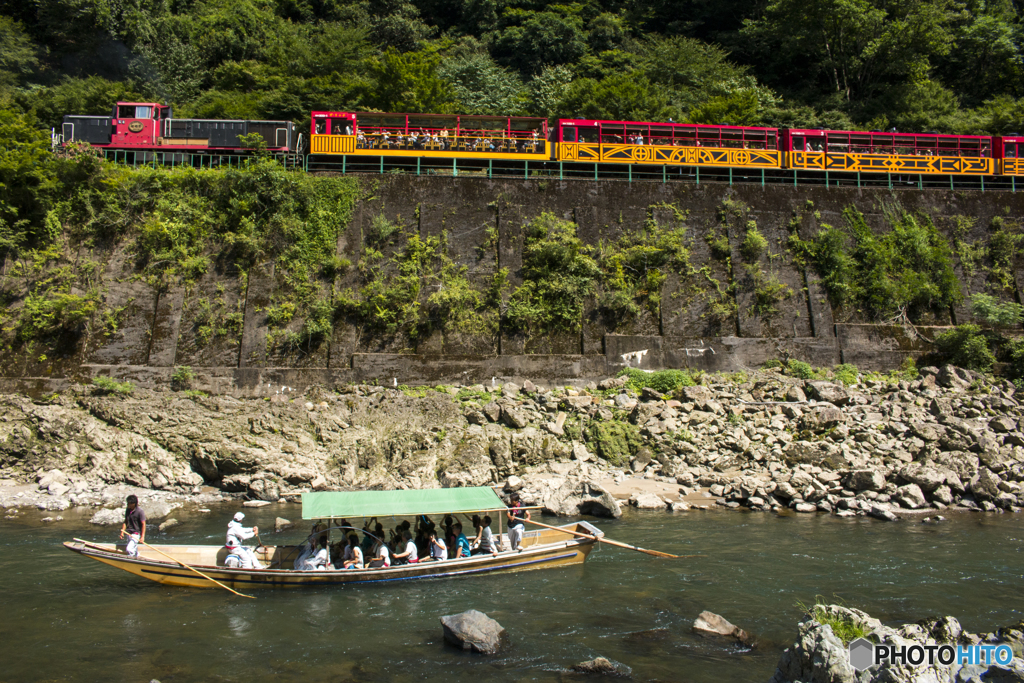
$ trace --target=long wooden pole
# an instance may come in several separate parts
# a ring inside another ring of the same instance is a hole
[[[677,559],[683,557],[659,551],[646,549],[601,537],[591,535],[561,527],[552,526],[530,520],[526,520],[516,517],[517,521],[522,521],[551,530],[558,531],[620,547],[656,556]]]
[[[169,555],[145,542],[140,540],[139,543],[188,569],[211,582],[238,596],[252,599],[256,599],[255,596],[246,595],[235,590],[216,580],[193,567]]]

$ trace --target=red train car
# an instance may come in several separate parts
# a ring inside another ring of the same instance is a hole
[[[1024,175],[1024,136],[1013,133],[1008,135],[993,137],[993,154],[998,165],[996,170],[1000,175],[1013,176],[1019,176]]]
[[[116,150],[203,153],[246,153],[251,151],[242,145],[241,136],[256,133],[262,137],[268,151],[276,153],[295,153],[302,137],[296,137],[293,123],[283,121],[174,119],[171,106],[155,103],[117,102],[110,116],[65,115],[61,132],[61,142],[84,141],[96,147]]]
[[[924,134],[912,134],[891,132],[864,132],[809,129],[783,129],[781,138],[785,167],[791,169],[876,173],[965,175],[993,175],[996,171],[991,138],[982,136],[963,136],[928,133]]]

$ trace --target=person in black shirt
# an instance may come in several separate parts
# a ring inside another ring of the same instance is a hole
[[[145,542],[146,522],[146,517],[144,512],[138,504],[138,497],[133,494],[127,497],[126,502],[125,520],[120,531],[120,538],[128,537],[126,552],[130,557],[139,557],[138,544]]]

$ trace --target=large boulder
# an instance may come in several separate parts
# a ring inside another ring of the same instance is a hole
[[[469,610],[460,614],[444,616],[440,618],[444,633],[444,640],[449,643],[464,650],[470,650],[484,654],[494,654],[498,652],[506,645],[508,640],[506,631],[498,622],[490,618],[485,614],[476,610]]]
[[[937,383],[943,387],[956,390],[963,390],[970,386],[971,382],[970,376],[963,370],[951,365],[945,365],[939,371],[936,377]]]
[[[826,407],[808,412],[801,417],[799,421],[799,427],[803,430],[819,431],[833,428],[845,422],[845,418],[842,412],[837,408],[833,406],[826,406]]]
[[[845,486],[852,491],[881,491],[885,488],[886,482],[884,475],[880,471],[868,469],[869,470],[858,470],[850,472],[847,476]]]
[[[849,393],[840,385],[824,381],[808,381],[805,385],[807,395],[816,400],[831,403],[838,406],[843,406],[848,404],[850,399]]]
[[[835,444],[822,441],[801,441],[791,442],[783,451],[785,460],[789,465],[808,464],[835,469],[844,468],[848,464],[840,447]]]
[[[652,493],[639,492],[632,495],[629,500],[630,504],[638,509],[650,509],[648,510],[665,509],[667,506],[666,501],[657,495]]]
[[[927,502],[921,488],[916,484],[908,484],[898,488],[894,497],[899,503],[905,507],[912,509],[918,509],[926,506]]]
[[[847,648],[835,634],[830,626],[822,624],[809,617],[798,625],[798,640],[781,654],[772,683],[788,683],[798,681],[805,683],[853,683],[856,679],[856,672],[850,663]]]
[[[601,517],[619,518],[622,513],[620,506],[611,493],[594,480],[578,475],[569,475],[559,487],[553,490],[543,502],[543,506],[546,511],[559,516],[589,515]]]
[[[694,632],[704,636],[719,637],[733,640],[750,646],[755,641],[749,633],[733,624],[720,615],[707,611],[702,611],[692,626]]]
[[[512,428],[521,429],[528,425],[529,421],[525,413],[519,409],[511,406],[505,406],[502,411],[502,416],[505,424]]]
[[[125,510],[122,508],[116,508],[114,509],[100,509],[90,518],[90,523],[97,525],[112,525],[124,523]]]
[[[1001,492],[999,488],[1000,478],[987,468],[981,468],[977,475],[971,480],[970,485],[971,492],[978,498],[982,500],[992,500],[998,497]]]
[[[913,463],[903,468],[900,472],[900,477],[906,481],[919,486],[921,490],[927,494],[934,492],[937,488],[945,484],[947,480],[947,472],[937,468]]]

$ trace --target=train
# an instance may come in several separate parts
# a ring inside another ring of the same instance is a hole
[[[171,106],[157,103],[117,102],[109,116],[66,115],[60,133],[53,132],[55,147],[81,140],[127,160],[187,163],[191,159],[231,158],[253,154],[254,139],[262,142],[262,151],[301,160],[306,170],[373,161],[383,171],[386,163],[415,160],[416,166],[451,162],[456,170],[460,160],[475,168],[520,162],[527,169],[554,163],[576,169],[593,167],[595,178],[602,167],[689,168],[757,170],[804,171],[845,174],[883,174],[900,177],[946,176],[1015,178],[1024,175],[1024,135],[988,136],[754,127],[743,126],[578,119],[556,119],[551,126],[547,119],[533,117],[312,111],[307,140],[290,121],[175,119]]]

